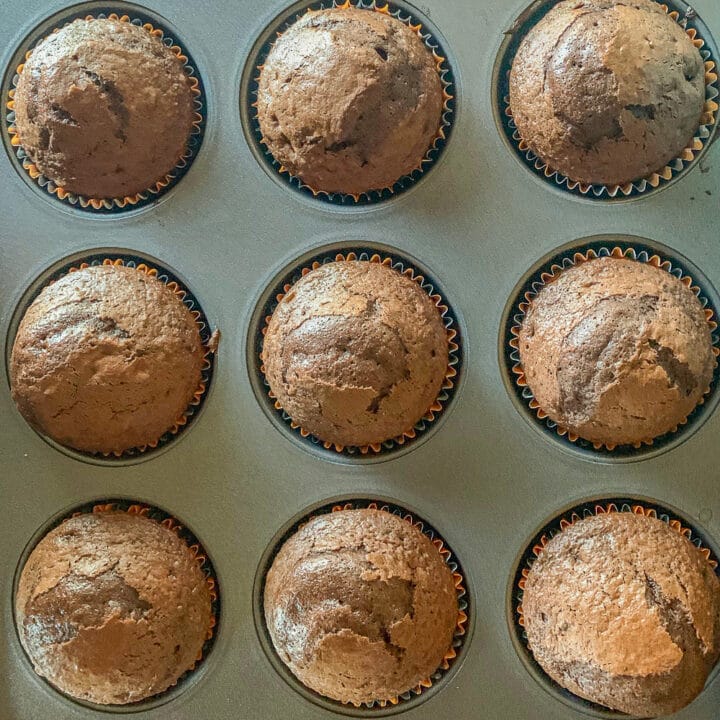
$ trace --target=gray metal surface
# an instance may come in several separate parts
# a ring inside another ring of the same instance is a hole
[[[654,197],[622,206],[589,205],[547,190],[511,156],[495,128],[490,98],[492,69],[503,33],[525,6],[525,0],[421,0],[421,9],[438,26],[455,57],[461,100],[454,136],[442,161],[418,187],[391,205],[363,212],[341,213],[311,204],[270,180],[245,143],[238,111],[238,88],[247,53],[262,28],[285,6],[283,2],[153,0],[150,6],[180,29],[206,80],[210,106],[205,143],[191,171],[161,205],[129,218],[98,219],[65,212],[28,189],[3,153],[0,158],[0,332],[3,339],[15,304],[29,283],[54,260],[87,247],[120,246],[153,254],[187,278],[212,322],[223,331],[213,390],[198,425],[169,451],[138,466],[108,468],[77,462],[42,442],[14,409],[6,383],[0,383],[0,719],[5,720],[67,720],[105,715],[72,704],[49,689],[27,669],[12,623],[12,577],[24,546],[40,526],[64,507],[96,498],[128,495],[154,504],[184,519],[210,552],[219,577],[223,606],[219,638],[200,678],[173,702],[137,717],[183,719],[333,718],[295,692],[277,674],[263,653],[253,622],[252,585],[260,558],[278,529],[305,507],[333,496],[381,495],[416,508],[445,536],[465,567],[476,610],[474,634],[462,667],[441,691],[405,716],[409,718],[470,718],[528,720],[567,720],[584,717],[548,695],[528,674],[514,651],[506,622],[506,590],[513,563],[524,542],[559,509],[588,495],[646,495],[678,508],[720,539],[719,444],[720,415],[716,413],[694,437],[660,458],[620,466],[596,465],[563,452],[534,431],[517,413],[504,388],[497,362],[497,338],[502,309],[515,283],[538,258],[568,240],[601,233],[628,233],[652,238],[677,249],[703,269],[714,285],[720,286],[720,143],[711,149],[703,163],[679,183]],[[411,453],[382,464],[358,466],[330,464],[288,441],[269,423],[248,382],[245,349],[248,319],[268,280],[291,259],[316,245],[347,239],[383,242],[407,251],[432,269],[466,323],[466,379],[451,414],[438,433]],[[4,66],[18,41],[44,17],[65,3],[28,0],[0,5],[0,41]],[[720,681],[715,680],[696,703],[677,716],[686,720],[715,720],[720,706]],[[695,7],[716,35],[720,35],[720,7],[715,0],[697,0]]]

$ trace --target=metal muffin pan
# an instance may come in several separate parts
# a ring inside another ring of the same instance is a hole
[[[15,410],[6,382],[0,386],[0,609],[0,719],[9,720],[101,718],[109,713],[79,706],[51,689],[28,668],[12,620],[12,579],[24,549],[36,531],[65,508],[108,497],[137,498],[187,522],[211,556],[222,592],[222,615],[216,642],[203,670],[179,695],[157,709],[136,709],[137,718],[316,719],[338,717],[291,688],[268,660],[257,634],[253,612],[253,584],[264,553],[277,533],[303,510],[339,497],[386,497],[428,519],[461,559],[474,612],[471,633],[460,667],[425,700],[402,713],[416,719],[579,720],[587,715],[549,695],[529,674],[514,649],[507,622],[506,592],[516,558],[533,532],[565,508],[589,497],[647,496],[697,522],[717,544],[720,539],[720,496],[718,484],[720,414],[715,412],[689,440],[660,457],[629,464],[603,465],[563,451],[533,429],[517,412],[506,391],[498,361],[497,342],[503,309],[518,280],[541,258],[566,243],[599,234],[635,235],[663,243],[698,266],[715,287],[720,286],[720,154],[716,143],[692,171],[670,187],[629,204],[580,203],[536,180],[508,149],[495,123],[492,99],[493,69],[502,44],[528,0],[415,0],[420,12],[436,26],[451,56],[458,98],[453,135],[440,161],[413,190],[372,208],[343,214],[270,179],[246,141],[239,110],[241,77],[252,47],[268,25],[292,3],[282,0],[197,3],[148,0],[147,9],[168,20],[187,46],[205,83],[207,122],[203,145],[189,171],[160,202],[141,211],[98,218],[89,213],[69,212],[30,189],[5,152],[0,155],[0,336],[4,343],[15,308],[34,279],[55,262],[81,251],[117,246],[154,257],[186,279],[214,326],[223,332],[211,394],[191,433],[142,465],[100,467],[76,461],[43,442]],[[427,265],[464,321],[464,381],[442,426],[413,451],[380,464],[337,464],[308,452],[277,432],[258,402],[248,378],[247,337],[255,304],[280,269],[316,247],[342,242],[389,245]],[[3,69],[8,68],[18,45],[46,18],[68,6],[60,0],[31,0],[2,6],[0,29]],[[720,703],[720,682],[715,678],[696,702],[677,716],[686,720],[716,720]],[[697,0],[694,7],[716,38],[720,37],[720,6],[713,0]]]

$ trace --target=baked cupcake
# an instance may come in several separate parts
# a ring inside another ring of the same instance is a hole
[[[441,316],[434,302],[416,282],[383,264],[365,261],[338,261],[323,265],[305,275],[285,294],[270,319],[264,339],[262,357],[266,377],[272,392],[283,409],[300,427],[323,441],[339,446],[369,446],[400,436],[411,429],[428,411],[438,398],[448,366],[448,338]]]
[[[27,310],[17,330],[10,361],[11,393],[22,415],[38,431],[65,446],[89,453],[119,454],[130,449],[154,443],[181,418],[199,387],[205,350],[194,317],[173,290],[154,277],[130,267],[107,265],[88,267],[66,275],[43,290]]]
[[[553,680],[580,697],[634,716],[653,717],[674,713],[690,703],[700,693],[720,653],[720,582],[702,553],[684,537],[659,519],[625,512],[598,515],[576,522],[550,540],[530,569],[524,591],[522,606],[529,647],[538,663]]]
[[[63,692],[75,698],[107,705],[140,701],[170,688],[198,660],[211,626],[211,598],[206,579],[192,552],[175,533],[151,519],[122,512],[87,513],[66,520],[42,539],[30,555],[20,575],[15,608],[16,623],[22,643],[38,674]]]
[[[277,39],[260,71],[257,103],[258,121],[266,146],[277,162],[314,190],[334,193],[359,194],[388,187],[420,166],[438,132],[443,110],[443,90],[435,59],[414,30],[390,15],[370,10],[346,7],[307,12]]]
[[[519,333],[519,354],[526,381],[541,409],[560,426],[593,443],[612,446],[647,442],[675,429],[691,413],[709,389],[715,365],[710,326],[697,296],[672,274],[647,263],[625,259],[610,257],[589,260],[561,272],[554,280],[543,286],[528,308]]]
[[[612,186],[621,185],[662,170],[689,145],[700,124],[705,102],[704,60],[682,27],[654,0],[619,2],[615,0],[562,0],[532,28],[518,49],[510,75],[510,106],[520,137],[545,164],[576,182]]]
[[[437,670],[450,648],[459,613],[452,573],[431,541],[413,525],[386,511],[366,509],[340,511],[313,518],[282,546],[267,575],[264,593],[265,619],[275,650],[294,675],[307,687],[338,702],[359,704],[390,700],[417,686]]]
[[[185,152],[195,116],[191,84],[177,55],[143,27],[119,20],[105,19],[78,19],[45,38],[36,46],[20,74],[14,98],[15,124],[22,147],[41,173],[65,191],[92,198],[112,199],[135,195],[155,186],[175,167]]]

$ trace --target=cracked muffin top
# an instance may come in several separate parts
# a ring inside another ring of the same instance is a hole
[[[655,0],[565,0],[557,4],[527,35],[517,52],[510,75],[510,104],[520,136],[549,167],[581,183],[616,185],[634,181],[660,170],[687,147],[699,126],[705,102],[704,60],[682,27]]]
[[[155,442],[182,417],[200,384],[204,350],[194,316],[172,290],[159,280],[133,268],[113,266],[90,267],[70,273],[43,289],[25,313],[16,334],[10,362],[10,376],[13,399],[26,420],[41,433],[66,446],[91,453],[118,453]]]
[[[720,584],[708,561],[692,543],[661,520],[627,512],[597,515],[577,522],[552,538],[529,570],[522,603],[529,646],[539,664],[559,684],[579,696],[633,716],[652,717],[674,713],[692,701],[700,692],[720,653]]]
[[[417,34],[401,21],[386,14],[364,9],[336,8],[308,12],[283,33],[275,43],[260,72],[258,95],[258,119],[267,147],[277,161],[314,190],[357,194],[388,187],[420,166],[440,127],[443,102],[442,86],[434,57]]]
[[[265,618],[274,647],[294,675],[310,689],[340,702],[364,703],[395,698],[429,677],[440,665],[451,645],[458,617],[458,604],[452,573],[431,541],[416,527],[389,512],[365,509],[340,511],[313,518],[283,545],[267,575],[264,593]]]
[[[540,406],[555,422],[589,441],[611,446],[644,442],[673,430],[692,412],[710,386],[715,365],[710,327],[698,297],[672,274],[643,262],[609,257],[591,260],[570,268],[542,288],[527,310],[519,335],[519,353],[527,383]]]
[[[273,313],[264,339],[262,359],[270,388],[282,407],[296,423],[322,440],[341,446],[365,446],[396,438],[412,428],[428,411],[439,395],[448,365],[448,339],[439,310],[425,291],[413,280],[382,264],[362,261],[339,261],[326,264],[302,277],[286,294]]]
[[[15,614],[20,639],[38,673],[63,692],[80,699],[101,704],[124,704],[148,698],[172,686],[197,661],[211,625],[211,595],[203,573],[192,552],[175,533],[151,519],[122,512],[85,513],[65,521],[39,541],[22,570],[16,595]]]
[[[25,63],[15,93],[16,126],[22,147],[43,174],[66,191],[93,198],[123,198],[147,190],[174,168],[185,151],[194,118],[193,93],[182,63],[172,51],[144,28],[123,21],[106,19],[78,19],[41,41]]]

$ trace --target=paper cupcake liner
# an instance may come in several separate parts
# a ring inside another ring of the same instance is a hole
[[[613,445],[588,441],[552,420],[537,402],[526,380],[519,353],[519,335],[528,309],[543,287],[557,279],[559,275],[572,267],[594,259],[608,257],[629,259],[649,264],[675,276],[698,297],[710,327],[714,354],[717,359],[720,355],[720,335],[717,322],[718,312],[708,297],[709,283],[695,271],[690,272],[678,258],[658,255],[661,251],[638,242],[596,243],[578,245],[560,252],[532,275],[514,299],[505,327],[505,371],[530,420],[567,444],[605,458],[639,456],[667,445],[681,433],[690,433],[708,413],[704,412],[706,403],[715,395],[720,377],[720,366],[716,362],[710,386],[699,403],[684,421],[663,435],[630,445]]]
[[[7,110],[6,129],[12,150],[11,159],[15,160],[22,172],[32,179],[35,185],[50,196],[83,210],[100,214],[116,213],[141,208],[154,202],[174,186],[189,169],[202,144],[205,127],[206,104],[203,83],[192,58],[165,29],[159,26],[156,17],[131,17],[127,14],[109,13],[87,14],[79,10],[62,19],[67,21],[54,28],[50,34],[56,33],[76,20],[108,19],[131,23],[144,28],[173,52],[181,62],[190,83],[195,111],[192,126],[185,150],[173,170],[161,177],[147,190],[133,195],[114,198],[95,198],[68,192],[43,174],[23,149],[15,122],[14,101],[16,88],[25,65],[36,45],[49,35],[44,33],[25,54],[23,62],[17,65],[16,72],[12,78],[5,102]]]
[[[123,708],[148,709],[171,699],[181,691],[199,667],[207,658],[213,647],[217,635],[221,608],[218,580],[214,566],[203,546],[191,531],[170,514],[154,506],[126,499],[113,499],[89,502],[64,513],[44,528],[33,543],[26,550],[25,561],[39,541],[53,530],[71,518],[86,514],[120,511],[149,518],[175,533],[184,542],[203,572],[211,596],[211,621],[207,636],[193,666],[180,676],[174,684],[162,692],[142,700],[118,706],[110,706],[100,705],[72,697],[58,690],[63,695],[73,702],[88,707],[108,712],[122,712]],[[44,681],[54,688],[50,681]]]
[[[417,703],[427,691],[443,680],[456,662],[462,651],[469,628],[470,602],[464,571],[457,558],[439,533],[427,522],[401,506],[383,500],[351,499],[326,504],[305,515],[288,530],[275,545],[274,550],[267,560],[263,575],[263,586],[259,594],[259,601],[262,605],[264,593],[264,579],[276,555],[287,540],[315,517],[345,510],[366,509],[381,510],[397,516],[420,530],[435,546],[452,573],[458,601],[458,616],[451,646],[436,671],[405,693],[387,700],[379,700],[367,703],[344,703],[330,699],[306,687],[298,680],[278,657],[278,661],[294,685],[299,686],[329,707],[343,708],[343,707],[369,711],[369,715],[379,710],[395,708],[399,711],[405,710],[408,703]],[[263,627],[269,639],[269,634],[263,620]],[[275,650],[270,640],[269,646]]]
[[[306,263],[297,266],[283,277],[263,309],[256,338],[256,368],[273,409],[287,428],[310,444],[341,456],[353,458],[386,454],[415,442],[428,431],[451,402],[455,394],[457,377],[461,368],[462,344],[457,318],[450,306],[437,289],[435,282],[419,271],[405,258],[394,252],[390,254],[369,248],[357,248],[336,252],[328,251],[320,254]],[[333,262],[354,260],[367,261],[385,265],[410,278],[424,290],[437,306],[446,329],[448,341],[448,365],[439,396],[421,419],[401,435],[381,443],[362,446],[346,446],[324,441],[300,426],[286,413],[270,388],[262,361],[263,342],[271,318],[280,301],[300,278],[323,265]]]
[[[529,30],[551,9],[553,3],[548,3],[544,10],[536,12],[512,44],[503,61],[500,76],[501,119],[505,135],[525,165],[540,177],[565,191],[592,200],[623,200],[643,195],[663,187],[686,172],[704,153],[709,147],[718,128],[718,116],[720,91],[718,85],[717,63],[713,49],[709,41],[711,36],[694,9],[680,0],[669,0],[668,4],[660,4],[665,10],[685,31],[701,55],[705,65],[705,78],[706,96],[704,110],[697,131],[682,153],[661,169],[641,179],[619,185],[588,184],[573,180],[554,169],[537,156],[522,138],[514,121],[509,95],[509,74],[517,49]]]
[[[397,2],[381,2],[377,0],[311,0],[290,17],[283,20],[275,27],[270,40],[264,44],[253,58],[251,65],[258,73],[253,73],[245,100],[249,107],[250,134],[269,170],[291,187],[311,197],[339,206],[358,206],[374,204],[387,200],[406,191],[425,175],[443,153],[452,132],[455,113],[457,92],[454,73],[447,59],[447,55],[435,33],[429,29],[429,21],[422,18],[417,10]],[[377,12],[396,18],[414,31],[433,55],[442,84],[443,100],[443,109],[439,128],[420,164],[408,174],[398,179],[392,186],[359,194],[333,193],[316,189],[306,184],[275,159],[267,145],[258,121],[257,101],[260,73],[277,38],[306,13],[331,8],[354,8]]]
[[[536,661],[529,646],[524,620],[523,605],[524,591],[530,568],[552,538],[580,520],[607,513],[627,512],[659,519],[688,540],[701,551],[715,573],[720,576],[716,551],[711,548],[706,537],[687,520],[676,512],[654,502],[645,499],[621,497],[600,499],[584,502],[555,517],[540,530],[526,547],[518,563],[512,581],[511,606],[508,611],[512,613],[511,623],[518,645],[517,650],[523,653],[526,664],[533,669],[536,679],[544,683],[567,702],[586,711],[609,718],[628,718],[629,716],[584,699],[572,693],[551,679]]]
[[[198,301],[182,282],[169,270],[150,260],[134,254],[117,254],[109,257],[101,253],[87,255],[81,261],[76,260],[65,264],[55,272],[29,297],[23,302],[22,315],[44,288],[49,286],[66,275],[85,268],[105,265],[124,266],[133,268],[164,283],[186,306],[195,320],[205,353],[201,370],[201,380],[187,408],[171,427],[157,440],[144,445],[128,449],[120,453],[89,453],[65,446],[40,433],[43,438],[50,440],[52,445],[74,455],[108,462],[123,461],[139,457],[164,448],[190,426],[204,405],[214,373],[215,354],[219,340],[219,332],[211,330],[209,322]],[[14,337],[9,346],[14,345]]]

